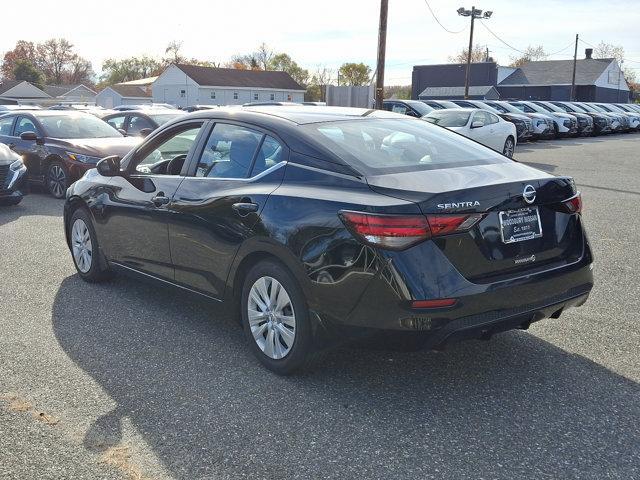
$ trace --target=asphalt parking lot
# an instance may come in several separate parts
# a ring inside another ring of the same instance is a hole
[[[596,286],[586,306],[566,312],[560,319],[537,323],[527,332],[507,332],[487,342],[474,341],[456,345],[443,352],[395,352],[343,348],[332,352],[312,372],[284,379],[267,372],[252,358],[238,326],[215,307],[164,289],[120,277],[107,284],[89,285],[78,279],[64,242],[61,219],[62,202],[38,193],[27,196],[20,206],[0,209],[0,299],[0,478],[7,479],[234,479],[345,478],[470,479],[640,479],[640,283],[640,215],[640,133],[607,137],[524,144],[517,148],[515,159],[554,173],[573,175],[583,194],[585,219],[596,257]]]

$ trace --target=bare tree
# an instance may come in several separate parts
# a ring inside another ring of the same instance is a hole
[[[259,67],[263,70],[268,70],[272,69],[272,61],[275,55],[275,52],[263,42],[258,48],[252,55],[255,59]]]
[[[46,79],[48,83],[61,84],[64,80],[64,75],[65,69],[77,56],[73,51],[73,45],[65,39],[61,38],[59,39],[51,39],[39,44],[36,48],[38,59],[38,65],[45,75]]]
[[[486,55],[486,48],[476,43],[472,50],[471,57],[471,63],[480,63],[485,61]],[[463,48],[458,54],[448,57],[449,63],[467,63],[468,52],[468,48]]]
[[[165,50],[166,57],[165,58],[165,63],[169,64],[174,63],[174,64],[178,63],[182,63],[185,59],[180,53],[182,46],[182,42],[175,40],[170,42],[167,46]]]
[[[532,47],[534,46],[528,46],[520,57],[510,57],[510,66],[515,67],[519,67],[528,62],[533,61],[537,61],[546,60],[548,57],[548,55],[542,46]]]

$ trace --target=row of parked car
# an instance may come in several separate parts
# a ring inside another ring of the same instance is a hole
[[[68,186],[97,164],[101,158],[112,155],[123,156],[154,130],[188,112],[206,109],[195,105],[193,109],[180,110],[167,104],[125,105],[111,109],[82,105],[58,105],[45,109],[35,106],[0,106],[0,144],[6,144],[13,154],[3,153],[5,160],[0,160],[0,197],[5,197],[3,203],[15,203],[21,200],[20,186],[26,181],[42,185],[56,198],[62,198]],[[517,142],[560,137],[599,135],[640,129],[640,105],[550,101],[424,100],[384,100],[385,110],[420,118],[457,132],[512,158]],[[20,161],[24,163],[25,169],[17,166]]]
[[[515,144],[523,141],[567,137],[591,136],[640,130],[640,104],[622,104],[552,101],[444,100],[384,100],[384,106],[386,110],[421,118],[456,131],[509,156],[513,155]]]

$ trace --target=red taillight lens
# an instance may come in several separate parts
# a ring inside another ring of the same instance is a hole
[[[482,214],[454,214],[452,215],[427,215],[427,219],[433,236],[439,236],[468,230],[471,228],[482,219]]]
[[[473,227],[476,223],[482,219],[482,214],[428,215],[386,215],[347,211],[342,211],[338,214],[349,230],[367,243],[383,248],[397,250],[405,249],[415,244],[433,237],[466,231]]]
[[[568,200],[563,203],[568,211],[568,213],[582,213],[582,204],[581,195],[579,191],[575,196]]]
[[[359,212],[341,211],[339,215],[349,229],[368,243],[384,248],[401,250],[426,239],[430,237],[429,224],[424,216],[384,215],[378,215]]]

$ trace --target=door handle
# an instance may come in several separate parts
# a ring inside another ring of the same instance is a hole
[[[164,192],[158,192],[156,196],[154,196],[151,200],[154,204],[156,207],[160,207],[164,205],[167,205],[171,200],[170,198],[165,196]]]
[[[253,212],[257,212],[259,208],[258,204],[250,202],[239,202],[241,203],[236,203],[231,206],[239,215],[244,217]]]

